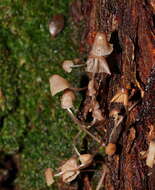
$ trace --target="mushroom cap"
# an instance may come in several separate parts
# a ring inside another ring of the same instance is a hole
[[[92,57],[90,56],[87,61],[86,64],[87,64],[86,71],[86,72],[97,73],[104,73],[111,74],[109,67],[105,58],[103,57]]]
[[[62,77],[56,74],[52,75],[49,79],[50,86],[50,90],[52,95],[53,96],[62,91],[70,87],[70,85],[68,81]]]
[[[73,91],[69,90],[66,90],[63,94],[61,98],[61,107],[64,109],[68,109],[73,107],[73,103],[75,99],[75,95]]]
[[[64,27],[64,16],[60,14],[56,14],[58,15],[54,15],[51,20],[49,24],[49,31],[51,35],[51,36],[55,37],[60,31],[61,33],[61,31]]]
[[[125,107],[128,106],[128,93],[126,89],[123,88],[117,92],[115,96],[114,96],[110,102],[122,103]]]
[[[51,168],[47,168],[45,171],[45,177],[47,185],[48,186],[52,185],[54,182],[53,175],[54,177],[54,175]]]
[[[87,166],[92,163],[93,159],[93,156],[90,154],[81,154],[79,157],[79,159],[82,164],[82,165]]]
[[[72,71],[72,67],[74,64],[72,60],[65,60],[62,65],[62,67],[66,72],[70,73]]]
[[[109,155],[110,156],[112,156],[116,151],[116,145],[112,143],[109,143],[106,147],[105,149],[105,153]]]
[[[61,166],[61,172],[63,172],[62,177],[63,182],[68,183],[72,181],[77,177],[80,172],[80,171],[78,170],[77,159],[73,157],[71,158],[65,162],[65,164]]]
[[[92,49],[91,50],[90,55],[93,56],[106,56],[112,53],[113,49],[113,45],[108,42],[107,39],[106,34],[102,32],[97,32],[97,34],[96,34]]]
[[[146,161],[146,165],[152,168],[154,164],[155,156],[155,141],[150,141],[148,152]]]

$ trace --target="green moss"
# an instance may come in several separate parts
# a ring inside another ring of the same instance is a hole
[[[59,163],[56,158],[62,159],[71,155],[70,149],[73,137],[76,133],[75,127],[66,114],[59,107],[59,96],[51,98],[48,79],[52,74],[57,73],[67,77],[70,80],[77,85],[80,74],[78,73],[68,76],[61,68],[62,60],[76,58],[77,54],[76,50],[70,38],[71,28],[68,20],[69,14],[69,0],[33,0],[29,1],[15,0],[3,0],[0,4],[0,60],[0,90],[2,91],[4,98],[0,100],[0,117],[2,121],[0,128],[0,149],[7,154],[20,154],[20,168],[17,177],[16,182],[22,190],[46,190],[47,188],[44,179],[44,169],[48,167],[55,168]],[[48,23],[53,14],[60,13],[65,14],[65,29],[60,33],[56,39],[51,39],[48,29]]]

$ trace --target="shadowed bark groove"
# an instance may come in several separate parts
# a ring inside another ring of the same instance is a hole
[[[106,133],[103,132],[102,138],[107,142],[112,129],[111,128],[111,122],[109,118],[110,106],[110,101],[119,88],[127,88],[130,96],[134,91],[135,95],[129,100],[129,107],[136,101],[139,100],[139,102],[130,113],[128,113],[123,122],[122,127],[122,131],[117,141],[117,151],[115,155],[111,157],[106,156],[105,161],[111,172],[105,177],[104,184],[107,190],[153,190],[155,186],[155,167],[151,169],[146,166],[146,160],[140,158],[140,152],[148,150],[148,138],[147,138],[149,130],[148,126],[152,124],[155,126],[155,56],[155,34],[154,21],[155,5],[152,0],[105,0],[90,0],[88,1],[83,1],[83,11],[86,27],[84,32],[85,40],[81,42],[81,46],[85,45],[85,49],[89,52],[93,42],[94,37],[97,31],[103,31],[107,33],[110,41],[114,46],[114,51],[107,59],[112,73],[111,77],[105,74],[96,74],[95,79],[100,84],[97,90],[99,103],[105,119],[105,121],[95,125],[96,130],[102,130],[106,129]],[[83,115],[83,119],[86,119],[88,112],[88,106],[90,102],[90,98],[86,96],[80,115]]]

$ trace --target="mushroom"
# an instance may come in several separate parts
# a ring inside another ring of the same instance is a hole
[[[96,137],[92,134],[86,129],[87,127],[83,124],[82,123],[74,114],[71,109],[72,107],[73,109],[73,101],[75,100],[75,96],[73,92],[74,91],[68,90],[66,90],[61,98],[61,106],[64,110],[65,108],[67,112],[75,123],[80,127],[80,129],[90,136],[96,141],[99,143],[101,143],[101,141]]]
[[[50,88],[52,96],[53,96],[60,92],[65,90],[66,89],[70,89],[74,91],[79,91],[84,90],[88,87],[80,88],[76,88],[72,87],[68,81],[62,77],[56,74],[53,75],[49,78]]]
[[[110,143],[106,146],[105,151],[105,153],[109,155],[110,156],[112,156],[116,151],[116,144]]]
[[[55,74],[51,76],[49,80],[50,84],[50,88],[52,96],[53,96],[62,91],[66,89],[70,88],[70,86],[71,86],[67,80],[56,74]]]
[[[122,103],[126,109],[127,105],[128,107],[128,93],[126,89],[122,88],[122,89],[118,91],[114,97],[112,98],[110,102],[112,103],[113,102],[118,103]]]
[[[74,157],[71,158],[65,162],[66,163],[61,166],[62,178],[63,182],[68,183],[72,181],[78,176],[80,172],[78,168],[77,161],[78,160]]]
[[[103,73],[111,74],[109,67],[105,58],[105,56],[106,56],[112,53],[113,49],[113,45],[108,42],[107,39],[106,34],[101,32],[98,32],[96,35],[92,48],[89,55],[88,59],[86,63],[87,64],[86,71],[89,72],[96,73],[100,73],[105,72]]]
[[[75,99],[75,95],[72,90],[66,90],[63,94],[61,98],[61,107],[64,109],[69,109],[73,107],[73,102]]]
[[[87,65],[85,64],[73,64],[75,63],[71,60],[65,60],[62,65],[63,69],[67,72],[70,73],[72,70],[72,68],[77,68],[82,67]]]
[[[113,50],[113,45],[108,42],[107,39],[106,34],[103,32],[97,32],[93,45],[92,50],[91,48],[90,56],[95,56],[93,57],[98,56],[96,57],[106,56],[111,54]]]
[[[89,55],[87,62],[86,61],[87,66],[86,68],[86,72],[97,73],[106,73],[110,75],[111,73],[109,67],[105,58],[104,57],[90,56]]]
[[[47,185],[48,186],[52,185],[54,182],[53,175],[54,177],[54,175],[51,168],[47,168],[45,171],[45,177]]]
[[[151,140],[153,141],[150,141],[149,146],[147,157],[146,161],[146,165],[152,168],[154,164],[155,156],[155,141]]]
[[[64,16],[60,14],[56,15],[54,15],[49,24],[49,30],[52,37],[56,37],[57,34],[61,32],[61,31],[64,27]]]

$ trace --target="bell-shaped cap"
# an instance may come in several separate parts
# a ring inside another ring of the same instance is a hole
[[[52,75],[49,79],[50,84],[50,88],[52,96],[53,96],[62,91],[70,87],[70,85],[68,81],[62,77],[56,74]]]
[[[113,49],[113,45],[108,42],[107,39],[106,34],[102,32],[98,32],[96,35],[92,48],[90,54],[92,56],[106,56],[112,53]]]
[[[81,154],[79,157],[79,159],[83,166],[87,166],[92,163],[93,159],[93,156],[90,154]]]
[[[73,103],[75,99],[75,95],[73,91],[69,90],[66,90],[63,94],[61,98],[61,107],[64,109],[68,109],[73,107]]]
[[[45,176],[46,182],[48,186],[52,185],[54,182],[53,175],[54,177],[54,175],[51,168],[47,168],[45,171]]]
[[[92,57],[90,56],[87,61],[86,64],[87,64],[86,71],[86,72],[97,73],[106,73],[110,75],[111,73],[109,67],[105,58],[103,57]]]
[[[62,67],[66,72],[70,73],[72,71],[72,67],[74,64],[72,60],[65,60],[62,65]]]
[[[121,103],[126,107],[128,106],[128,93],[126,89],[123,88],[117,92],[115,96],[114,96],[110,102]]]
[[[116,144],[110,143],[106,146],[105,151],[105,153],[110,156],[114,155],[116,151]]]
[[[73,157],[71,158],[65,162],[65,164],[61,166],[61,172],[63,173],[62,176],[62,181],[66,183],[68,183],[72,181],[78,176],[80,172],[78,168],[77,161],[77,159]]]

